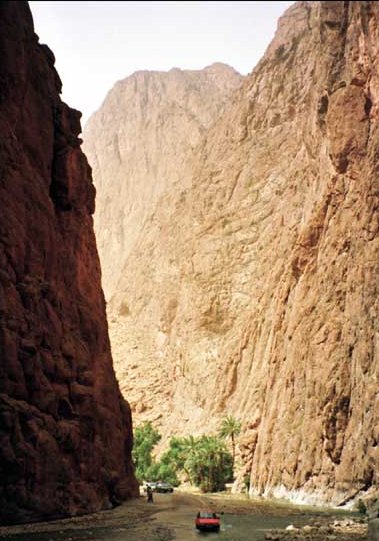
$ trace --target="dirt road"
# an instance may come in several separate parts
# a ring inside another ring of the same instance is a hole
[[[269,529],[283,529],[292,524],[299,528],[316,520],[321,524],[332,520],[332,512],[280,504],[258,500],[250,500],[242,495],[219,494],[203,495],[176,490],[173,494],[154,494],[154,502],[148,504],[145,496],[126,503],[114,509],[80,517],[51,522],[8,527],[0,527],[0,539],[11,541],[131,541],[189,541],[198,540],[204,536],[221,536],[222,541],[263,541]],[[195,514],[201,509],[211,509],[222,513],[221,530],[220,534],[199,534],[194,527]],[[336,535],[334,541],[361,541],[363,535],[353,536]],[[313,536],[307,535],[307,540],[319,541],[316,530]],[[284,534],[276,539],[288,539]]]

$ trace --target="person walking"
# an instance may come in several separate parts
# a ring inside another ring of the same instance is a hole
[[[147,489],[147,502],[152,503],[153,503],[153,494],[152,490],[150,486],[148,486]]]

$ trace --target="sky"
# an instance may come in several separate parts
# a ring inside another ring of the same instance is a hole
[[[225,62],[244,75],[250,73],[262,56],[274,36],[279,18],[294,1],[96,1],[29,1],[33,17],[35,30],[40,39],[40,43],[46,43],[54,53],[56,60],[56,68],[63,83],[62,99],[71,107],[83,111],[82,123],[83,127],[90,115],[100,107],[108,92],[116,82],[140,70],[158,70],[167,71],[174,67],[184,69],[201,69],[215,62]]]

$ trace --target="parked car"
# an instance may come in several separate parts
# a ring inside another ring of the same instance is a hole
[[[147,492],[147,489],[149,485],[151,489],[154,492],[156,488],[157,483],[155,482],[145,482],[143,486],[143,491],[146,492]]]
[[[160,493],[172,493],[174,490],[173,486],[169,483],[165,482],[158,482],[156,483],[155,492]]]
[[[212,511],[199,511],[196,516],[195,525],[196,529],[200,531],[212,531],[219,532],[220,528],[220,516],[216,513]]]

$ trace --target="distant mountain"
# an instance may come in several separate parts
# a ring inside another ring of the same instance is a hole
[[[102,265],[102,281],[106,297],[110,298],[115,289],[118,279],[132,249],[142,232],[145,222],[149,219],[160,196],[176,182],[183,182],[186,161],[211,124],[220,114],[225,103],[233,91],[240,85],[242,78],[233,68],[221,63],[216,63],[202,70],[183,70],[174,68],[167,72],[149,71],[140,71],[117,83],[109,93],[101,107],[89,120],[84,129],[84,150],[92,166],[95,185],[97,189],[95,224],[96,237]]]

